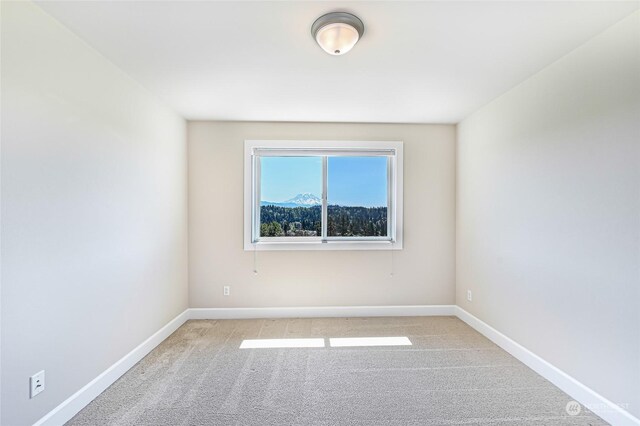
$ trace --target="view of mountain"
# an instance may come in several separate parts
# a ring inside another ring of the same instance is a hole
[[[310,193],[302,193],[288,200],[280,202],[261,201],[261,205],[264,206],[269,205],[283,207],[308,207],[317,206],[322,204],[322,200],[318,197]]]

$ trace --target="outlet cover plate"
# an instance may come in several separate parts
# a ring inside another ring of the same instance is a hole
[[[40,393],[45,389],[45,371],[43,370],[30,377],[30,398],[34,397]]]

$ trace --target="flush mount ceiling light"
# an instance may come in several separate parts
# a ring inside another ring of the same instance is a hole
[[[311,28],[312,35],[316,41],[324,51],[332,55],[342,55],[350,51],[362,36],[364,32],[364,24],[358,17],[349,13],[341,12],[332,12],[319,17],[313,24]]]

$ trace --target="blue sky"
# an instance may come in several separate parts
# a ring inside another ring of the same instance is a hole
[[[387,157],[329,157],[328,162],[328,204],[337,204],[345,206],[386,206],[387,200]],[[261,201],[281,202],[292,198],[301,193],[311,193],[321,198],[322,193],[322,161],[320,157],[261,157]]]
[[[282,202],[290,199],[301,193],[311,193],[319,197],[322,195],[322,161],[321,157],[261,157],[261,201]]]

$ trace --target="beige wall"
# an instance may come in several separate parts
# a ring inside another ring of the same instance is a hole
[[[451,304],[454,300],[454,227],[455,127],[450,125],[319,124],[291,123],[191,122],[189,126],[189,257],[190,307],[251,307]],[[243,143],[245,139],[358,140],[404,140],[404,251],[354,251],[257,252],[256,256],[259,274],[253,274],[254,253],[243,251]],[[231,285],[231,297],[223,297],[222,285]],[[394,276],[389,275],[393,264]]]
[[[464,120],[458,127],[457,200],[457,304],[617,404],[628,404],[629,411],[640,418],[640,13],[635,13]],[[466,301],[466,289],[473,290],[473,302]]]
[[[183,120],[165,108],[126,75],[33,4],[25,2],[2,2],[2,131],[1,135],[2,163],[2,381],[2,426],[31,425],[169,322],[187,307],[186,182],[186,127]],[[42,369],[46,370],[46,390],[29,400],[28,377]]]

